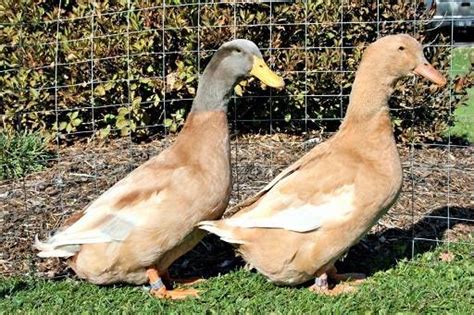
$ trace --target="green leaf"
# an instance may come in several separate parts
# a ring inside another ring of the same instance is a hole
[[[73,120],[72,119],[71,124],[76,127],[80,125],[82,121],[82,119],[78,118],[77,118]]]
[[[177,131],[177,125],[176,123],[172,123],[170,127],[169,126],[170,131],[174,133],[175,132]]]
[[[102,138],[107,138],[110,134],[111,130],[111,126],[109,125],[105,128],[103,128],[99,130],[97,134],[99,138],[104,139]]]
[[[142,83],[146,84],[150,84],[152,82],[150,78],[141,78],[139,81]]]
[[[127,107],[120,107],[118,110],[118,116],[121,117],[128,115],[130,113],[130,109]]]
[[[243,94],[243,90],[241,86],[237,84],[234,88],[234,91],[237,96],[242,96]]]
[[[173,124],[173,120],[168,118],[166,119],[164,119],[164,125],[165,127],[169,127]]]
[[[137,96],[139,97],[134,98],[132,102],[132,107],[135,108],[139,108],[140,104],[141,104],[141,100],[142,100],[141,96]]]
[[[96,87],[94,91],[95,95],[99,96],[103,96],[107,93],[106,92],[105,88],[101,85],[100,85]]]
[[[120,129],[120,134],[122,137],[127,136],[128,136],[130,131],[128,127],[124,127]]]
[[[121,118],[123,119],[118,119],[115,124],[118,129],[121,129],[127,126],[129,126],[129,120],[127,119]]]
[[[37,99],[38,98],[40,94],[39,94],[38,90],[34,89],[30,89],[30,92],[33,99]]]
[[[115,115],[111,114],[107,114],[105,115],[104,115],[103,119],[106,123],[110,123],[114,121],[115,119]]]

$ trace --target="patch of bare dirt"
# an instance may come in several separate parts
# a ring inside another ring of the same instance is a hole
[[[58,155],[44,171],[38,172],[21,179],[0,182],[0,222],[2,230],[0,273],[5,276],[25,274],[38,274],[53,277],[66,273],[66,265],[59,259],[38,259],[31,245],[36,234],[44,238],[48,232],[57,229],[71,214],[82,209],[130,171],[171,144],[173,136],[145,144],[131,144],[125,139],[104,143],[77,144],[73,146],[60,149]],[[403,191],[397,203],[358,245],[350,251],[348,257],[339,265],[343,269],[356,269],[365,268],[367,273],[390,267],[400,258],[410,257],[414,253],[431,249],[442,241],[460,241],[472,243],[474,215],[473,186],[474,160],[472,147],[440,146],[425,145],[417,148],[399,147],[403,163],[404,175]],[[241,136],[232,140],[232,155],[234,184],[231,205],[255,193],[282,170],[322,140],[316,133],[311,140],[305,141],[304,137],[280,134]],[[226,271],[242,263],[239,259],[234,257],[232,248],[213,237],[207,237],[199,246],[176,262],[172,271],[181,275],[196,274],[208,275]]]

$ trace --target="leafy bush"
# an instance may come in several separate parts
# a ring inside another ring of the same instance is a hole
[[[0,178],[1,180],[21,177],[31,172],[41,170],[45,164],[49,156],[44,139],[36,133],[25,133],[8,134],[4,133],[0,134]]]
[[[14,1],[8,0],[0,4],[1,39],[0,52],[0,95],[5,111],[2,118],[4,130],[30,129],[39,131],[46,139],[74,140],[83,136],[107,137],[131,135],[139,138],[169,130],[177,130],[190,108],[197,86],[197,78],[217,48],[235,35],[256,42],[273,68],[284,75],[287,85],[285,91],[262,90],[257,81],[250,79],[241,83],[237,91],[245,96],[231,103],[230,111],[235,112],[236,128],[244,132],[267,131],[271,128],[286,132],[301,132],[311,128],[334,130],[344,113],[354,74],[365,46],[377,38],[377,30],[383,35],[395,33],[415,33],[427,42],[436,39],[435,44],[427,51],[429,59],[440,69],[448,68],[449,50],[444,44],[449,43],[449,38],[425,33],[426,23],[412,23],[426,17],[421,2],[416,8],[410,1],[382,1],[378,9],[373,1],[350,1],[341,6],[339,2],[328,0],[274,4],[271,11],[269,4],[204,4],[199,6],[190,1],[170,1],[165,8],[145,0],[132,1],[132,10],[127,14],[127,0],[93,2],[81,0],[65,0],[60,13],[56,2],[37,0]],[[415,84],[401,85],[392,101],[397,136],[404,141],[440,141],[449,121],[450,93],[429,93],[434,87],[422,79]],[[55,66],[56,35],[58,40],[57,70]],[[377,27],[377,9],[380,14],[380,22]],[[59,12],[62,22],[56,22]]]

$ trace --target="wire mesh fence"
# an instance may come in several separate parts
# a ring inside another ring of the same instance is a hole
[[[428,83],[412,78],[400,81],[390,103],[404,168],[403,192],[397,204],[369,235],[379,244],[384,243],[388,251],[400,251],[400,257],[412,257],[419,248],[430,248],[441,242],[473,242],[463,236],[472,233],[472,177],[474,170],[471,146],[450,136],[454,107],[466,92],[459,83],[451,51],[466,44],[455,41],[455,20],[446,16],[442,25],[432,20],[433,11],[422,1],[269,1],[260,3],[187,1],[150,1],[80,2],[59,0],[40,9],[19,4],[2,18],[3,57],[0,72],[2,78],[4,103],[3,129],[38,130],[55,145],[54,156],[48,159],[48,170],[0,183],[5,227],[3,261],[11,259],[13,250],[20,248],[23,269],[35,263],[30,247],[34,235],[58,227],[69,214],[81,209],[136,166],[171,143],[192,103],[198,79],[212,55],[222,43],[235,38],[251,39],[258,45],[269,65],[287,80],[285,91],[266,89],[250,79],[240,84],[229,105],[229,123],[233,134],[232,157],[234,184],[232,204],[255,192],[285,167],[337,130],[348,104],[351,85],[362,52],[369,43],[383,35],[404,32],[424,40],[426,54],[450,80],[448,88],[434,91]],[[13,272],[13,264],[5,262],[2,272]],[[16,224],[22,225],[20,231],[11,231]]]

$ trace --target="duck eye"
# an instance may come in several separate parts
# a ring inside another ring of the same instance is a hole
[[[237,48],[234,50],[238,53],[241,53],[241,49]]]
[[[403,46],[401,46],[397,49],[400,51],[406,50],[405,49],[405,47]]]

